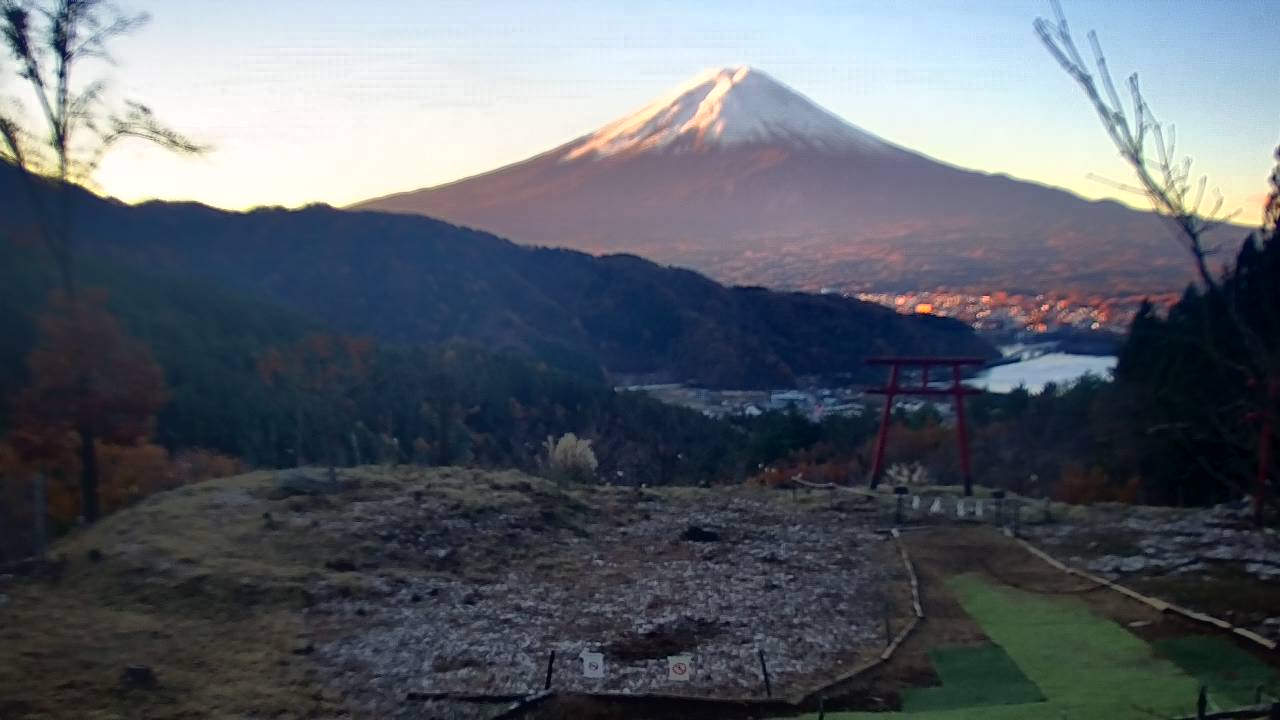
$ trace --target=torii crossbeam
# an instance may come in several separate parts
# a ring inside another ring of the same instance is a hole
[[[962,385],[962,366],[982,366],[986,361],[980,358],[964,357],[879,357],[867,359],[867,364],[890,366],[889,382],[883,387],[870,389],[866,392],[886,395],[876,448],[876,453],[870,479],[870,488],[877,488],[884,468],[884,458],[894,401],[897,395],[928,396],[951,396],[954,402],[957,424],[957,437],[965,495],[972,496],[972,479],[964,407],[964,396],[982,394],[979,390]],[[950,367],[951,385],[944,387],[930,387],[930,371],[932,367]],[[901,369],[921,367],[921,381],[919,385],[900,385]]]

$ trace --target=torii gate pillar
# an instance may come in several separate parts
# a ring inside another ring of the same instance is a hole
[[[883,387],[870,389],[869,393],[886,395],[876,447],[876,452],[869,485],[873,489],[878,486],[884,467],[884,459],[894,401],[897,395],[930,396],[952,396],[957,420],[956,432],[965,496],[972,496],[972,478],[966,426],[964,396],[981,394],[981,390],[963,386],[961,368],[967,366],[982,366],[986,361],[980,358],[952,357],[882,357],[868,359],[868,364],[890,366],[889,382]],[[951,382],[949,386],[940,388],[930,387],[929,370],[934,367],[950,367]],[[921,367],[921,384],[905,386],[900,384],[901,368]]]

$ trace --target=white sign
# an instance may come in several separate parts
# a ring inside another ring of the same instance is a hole
[[[693,672],[691,656],[687,655],[668,656],[669,681],[680,682],[689,682]]]
[[[911,510],[918,510],[921,504],[921,500],[920,496],[913,496],[911,503]]]
[[[604,657],[602,653],[583,651],[580,655],[583,665],[583,676],[587,678],[600,679],[604,677]]]
[[[982,500],[977,500],[975,507],[975,514],[977,518],[983,518],[984,505]]]
[[[929,512],[932,514],[940,514],[942,511],[942,505],[941,498],[936,498],[930,508]]]
[[[963,500],[957,500],[956,507],[956,514],[958,518],[964,518],[966,514],[966,507]]]

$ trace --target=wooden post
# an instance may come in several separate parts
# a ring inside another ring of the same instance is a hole
[[[905,499],[908,489],[904,486],[896,486],[894,490],[896,502],[895,521],[898,526],[904,524],[904,505]]]
[[[885,643],[886,647],[892,644],[893,640],[891,625],[890,611],[888,595],[886,594],[882,596],[882,613],[885,636]]]
[[[758,648],[757,651],[765,688],[766,697],[772,698],[771,682],[763,650]]]
[[[43,474],[38,473],[33,477],[32,488],[32,507],[33,555],[37,558],[43,558],[47,547],[47,532],[46,528],[47,506],[45,478]]]
[[[554,650],[552,650],[549,657],[546,674],[544,685],[544,690],[550,690],[552,681],[554,665],[556,654]]]
[[[821,696],[818,699],[818,720],[825,720],[825,698]]]
[[[1197,720],[1203,720],[1206,718],[1207,710],[1207,687],[1201,684],[1199,691],[1197,702],[1197,707],[1196,714]]]

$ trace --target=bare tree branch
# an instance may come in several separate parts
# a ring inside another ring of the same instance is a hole
[[[1179,241],[1192,258],[1205,293],[1185,309],[1197,316],[1189,320],[1199,325],[1199,338],[1165,338],[1177,344],[1186,343],[1188,357],[1199,355],[1223,372],[1227,382],[1247,383],[1250,388],[1274,388],[1280,381],[1280,355],[1276,346],[1274,309],[1252,307],[1253,292],[1241,285],[1240,270],[1224,266],[1221,281],[1210,271],[1208,259],[1222,248],[1207,244],[1206,235],[1214,228],[1229,221],[1235,214],[1221,217],[1222,198],[1215,188],[1211,210],[1204,212],[1208,180],[1203,175],[1193,180],[1192,159],[1178,157],[1176,127],[1159,123],[1144,96],[1136,73],[1127,79],[1132,109],[1126,113],[1096,33],[1087,36],[1093,53],[1093,71],[1081,60],[1059,1],[1051,0],[1055,21],[1038,18],[1033,27],[1051,56],[1081,87],[1119,153],[1131,168],[1156,212],[1168,219],[1178,234]],[[1177,427],[1177,433],[1188,447],[1208,439],[1230,449],[1238,459],[1253,447],[1249,431],[1240,424],[1249,411],[1274,418],[1271,391],[1241,391],[1236,402],[1217,407],[1203,407],[1202,419],[1211,438],[1194,435],[1189,425]],[[1239,468],[1214,468],[1193,450],[1192,454],[1204,473],[1236,491],[1242,486],[1237,479],[1248,475]],[[1280,214],[1280,168],[1273,177],[1273,189],[1263,225],[1273,229]],[[1154,145],[1154,159],[1148,145]]]
[[[1083,60],[1076,46],[1060,4],[1055,0],[1051,3],[1056,17],[1053,23],[1041,17],[1035,21],[1034,28],[1051,56],[1082,88],[1116,148],[1135,172],[1142,188],[1156,211],[1170,220],[1180,232],[1183,244],[1193,258],[1200,280],[1209,288],[1217,288],[1217,282],[1208,266],[1204,245],[1204,234],[1225,221],[1213,214],[1199,215],[1199,203],[1190,203],[1190,159],[1176,160],[1176,136],[1171,125],[1166,142],[1164,128],[1156,119],[1142,94],[1137,74],[1131,75],[1128,80],[1132,106],[1132,122],[1122,103],[1097,35],[1093,32],[1088,33],[1097,78]],[[1157,160],[1149,160],[1147,148],[1147,131],[1154,135]]]
[[[126,15],[104,0],[0,0],[0,35],[10,56],[17,62],[17,76],[25,82],[38,102],[41,129],[39,133],[21,126],[22,112],[3,114],[4,157],[29,172],[54,180],[60,207],[44,216],[41,234],[59,268],[65,293],[73,297],[71,185],[92,185],[92,176],[108,151],[123,139],[139,139],[182,154],[199,154],[208,149],[162,124],[145,104],[127,101],[115,109],[107,107],[107,80],[98,78],[78,89],[74,76],[78,62],[89,57],[110,61],[108,42],[142,27],[149,19],[146,14]]]

